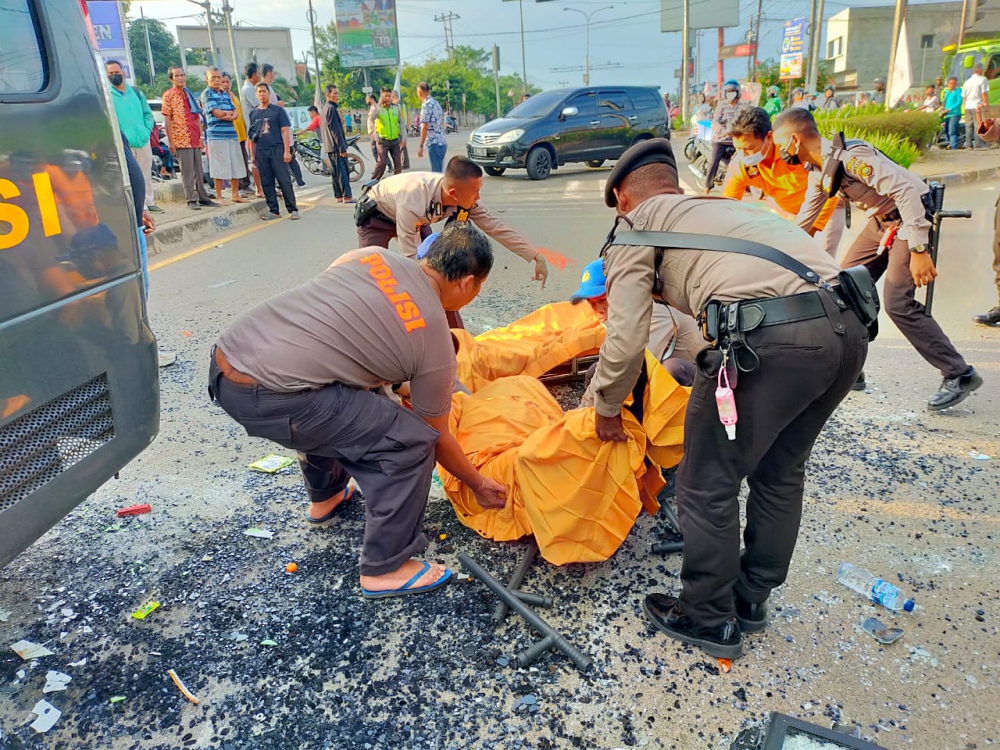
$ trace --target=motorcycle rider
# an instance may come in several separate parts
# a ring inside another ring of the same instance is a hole
[[[736,80],[729,80],[723,85],[722,98],[717,106],[713,120],[713,141],[711,159],[706,176],[705,195],[710,194],[721,162],[725,158],[733,153],[732,137],[729,132],[729,125],[740,105],[740,86]]]
[[[770,118],[774,118],[783,109],[779,89],[776,85],[772,85],[767,88],[767,100],[762,106]]]

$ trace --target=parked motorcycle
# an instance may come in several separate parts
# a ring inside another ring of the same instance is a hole
[[[322,149],[322,145],[318,138],[314,136],[295,140],[294,149],[309,173],[319,176],[330,177],[332,173],[331,167]],[[360,135],[355,135],[347,138],[347,145],[349,149],[353,148],[358,154],[348,153],[347,158],[349,178],[351,182],[357,182],[364,176],[366,168],[361,148],[357,145]]]
[[[698,186],[703,190],[707,187],[706,182],[707,173],[711,162],[713,144],[703,139],[691,138],[685,148],[685,155],[688,156],[688,146],[693,142],[694,157],[689,159],[689,168],[696,177]],[[720,186],[724,183],[729,163],[735,152],[733,145],[727,145],[715,177],[713,187]]]

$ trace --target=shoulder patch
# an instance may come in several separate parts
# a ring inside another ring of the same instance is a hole
[[[866,179],[870,178],[873,172],[873,167],[864,160],[856,156],[852,156],[845,166],[846,172],[862,179]]]

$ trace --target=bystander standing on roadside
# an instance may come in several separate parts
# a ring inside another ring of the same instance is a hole
[[[163,114],[170,152],[178,158],[188,208],[197,210],[204,206],[218,206],[209,197],[205,188],[201,156],[202,134],[202,111],[194,95],[186,86],[186,75],[182,68],[174,67],[167,72],[173,86],[162,94],[161,113]]]
[[[408,110],[398,90],[394,90],[391,96],[392,104],[399,108],[401,120],[401,138],[402,138],[400,151],[403,170],[410,170],[410,162],[407,145],[407,136],[409,125]]]
[[[151,133],[155,124],[151,110],[145,96],[137,89],[126,83],[120,61],[110,59],[106,64],[106,73],[111,86],[111,95],[120,128],[126,138],[126,142],[142,171],[144,182],[144,207],[153,212],[162,212],[163,209],[155,205],[152,177],[152,152],[150,142]]]
[[[946,132],[948,136],[950,149],[955,150],[959,148],[958,141],[959,122],[962,114],[963,98],[963,93],[958,87],[958,78],[953,76],[948,79],[947,87],[944,92],[943,102]]]
[[[430,163],[432,172],[443,173],[444,169],[444,160],[447,149],[447,143],[444,130],[443,117],[443,111],[440,105],[431,94],[429,84],[424,81],[417,85],[417,94],[422,103],[420,111],[420,143],[417,154],[419,158],[423,157],[424,146],[427,146]]]
[[[269,87],[263,81],[257,85],[256,93],[261,104],[250,113],[251,122],[248,132],[250,138],[252,157],[257,165],[269,210],[261,215],[260,219],[266,221],[279,218],[280,214],[275,183],[280,187],[286,208],[292,221],[299,218],[290,172],[288,166],[291,161],[291,127],[287,112],[271,103]]]
[[[349,135],[353,133],[354,118],[352,113],[349,111],[345,116],[344,120],[347,134]]]
[[[966,139],[966,148],[972,150],[978,148],[987,148],[987,144],[977,135],[977,110],[987,104],[989,85],[988,79],[983,75],[984,68],[982,63],[976,63],[973,68],[973,72],[962,86],[963,104],[965,115]]]
[[[824,97],[820,102],[818,108],[820,112],[831,111],[835,111],[840,108],[840,103],[835,94],[835,89],[832,85],[828,85],[825,89],[824,93]]]
[[[244,82],[240,91],[240,98],[245,127],[249,128],[250,116],[251,111],[260,105],[256,93],[256,86],[261,80],[258,63],[251,62],[246,64],[244,71]],[[253,161],[249,156],[249,146],[247,143],[248,160],[249,168],[254,180],[256,198],[263,198],[264,194],[261,187],[259,173]]]
[[[350,183],[349,171],[347,161],[347,145],[344,121],[339,109],[339,91],[337,86],[331,84],[326,87],[326,99],[320,123],[320,133],[324,150],[328,156],[331,166],[334,195],[338,203],[354,203]]]
[[[222,88],[222,72],[217,68],[209,68],[208,76],[209,86],[205,91],[206,112],[208,120],[207,145],[211,175],[214,181],[217,198],[221,200],[224,180],[229,180],[231,189],[231,199],[234,204],[246,202],[239,196],[239,179],[247,176],[234,122],[238,116],[232,97]]]
[[[371,150],[373,159],[378,160],[378,136],[375,124],[375,117],[378,107],[378,100],[373,94],[369,93],[366,97],[365,101],[367,109],[366,120],[366,126],[370,141]]]
[[[261,80],[267,85],[269,92],[271,105],[284,109],[287,105],[273,87],[277,77],[273,65],[265,63],[260,66]],[[300,166],[295,156],[294,148],[291,152],[291,160],[288,164],[290,172],[294,180],[295,184],[299,187],[305,186]]]
[[[399,175],[402,171],[401,148],[405,141],[405,125],[399,107],[392,104],[392,90],[384,86],[381,91],[381,98],[378,105],[374,110],[374,125],[377,136],[378,158],[372,178],[377,181],[382,178],[386,170],[387,163],[390,156],[393,164],[393,174]]]
[[[232,77],[228,72],[222,72],[222,89],[230,96],[236,111],[236,117],[233,123],[236,131],[246,175],[238,181],[241,197],[249,197],[250,185],[250,170],[248,154],[246,143],[247,137],[246,121],[244,116],[240,99],[232,90]]]

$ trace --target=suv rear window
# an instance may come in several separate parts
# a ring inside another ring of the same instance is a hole
[[[631,99],[622,91],[602,91],[600,95],[599,107],[601,114],[613,113],[617,113],[633,109]]]
[[[641,109],[658,108],[660,104],[660,97],[653,89],[632,89],[629,93],[637,109]]]
[[[41,92],[47,84],[47,68],[40,38],[37,20],[31,0],[0,0],[0,94],[27,94]]]

